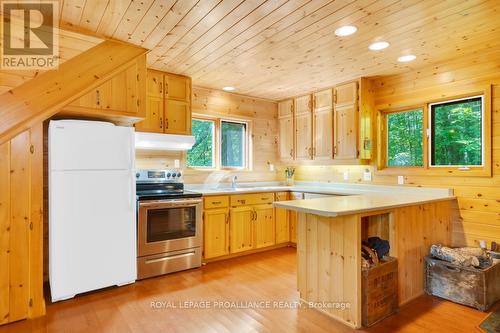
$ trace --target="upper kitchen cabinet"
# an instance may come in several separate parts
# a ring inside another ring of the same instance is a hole
[[[145,57],[139,57],[136,62],[101,85],[93,89],[89,92],[63,108],[63,110],[57,115],[67,116],[71,116],[100,119],[113,121],[119,123],[132,123],[145,117],[146,109],[145,101],[146,97],[146,76]]]
[[[353,82],[342,85],[336,86],[334,90],[334,159],[356,159],[358,155],[358,136],[357,138],[358,130],[358,82]]]
[[[374,111],[373,92],[370,79],[365,78],[338,85],[332,88],[315,92],[311,95],[306,95],[280,102],[278,115],[280,124],[280,159],[284,161],[325,160],[338,161],[342,163],[350,162],[359,163],[372,158],[372,124]]]
[[[175,100],[189,102],[191,101],[191,80],[189,77],[171,74],[167,74],[164,76],[165,86],[165,98],[171,100]]]
[[[190,78],[183,76],[152,70],[148,70],[147,79],[147,92],[146,115],[145,119],[135,125],[137,131],[189,135],[191,134],[191,93],[192,87]]]
[[[152,97],[163,98],[164,94],[164,77],[163,79],[164,74],[162,72],[154,71],[149,70],[147,74],[147,95],[148,97]]]
[[[313,94],[314,109],[313,114],[314,140],[313,155],[314,159],[331,159],[333,155],[333,98],[332,89],[325,89],[327,90],[320,91]]]
[[[280,160],[291,160],[295,157],[294,130],[294,123],[293,110],[294,106],[293,99],[289,99],[278,103],[279,132],[279,144]]]
[[[334,159],[371,159],[372,155],[372,125],[374,110],[373,91],[371,85],[371,81],[367,78],[361,78],[356,81],[336,86],[334,90]]]
[[[313,159],[313,140],[312,142],[313,134],[312,109],[312,99],[311,95],[304,95],[306,96],[297,97],[294,102],[295,108],[295,140],[296,146],[295,159],[300,160]]]

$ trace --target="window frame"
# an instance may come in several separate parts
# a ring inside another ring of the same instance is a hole
[[[248,160],[249,156],[248,152],[249,132],[249,126],[247,121],[229,119],[225,118],[218,118],[219,126],[219,143],[218,147],[219,153],[219,170],[244,170],[248,169]],[[244,165],[240,167],[226,166],[222,166],[222,122],[241,124],[245,125],[245,140],[243,150],[244,148]]]
[[[423,107],[419,106],[414,108],[406,108],[390,112],[386,112],[384,116],[385,118],[384,120],[385,136],[384,140],[385,144],[385,164],[386,168],[398,168],[396,169],[405,168],[421,168],[425,167],[426,160],[424,152],[425,142],[425,111]],[[389,133],[388,124],[389,116],[393,114],[408,112],[413,112],[418,111],[422,112],[422,134],[421,132],[422,138],[422,165],[420,166],[416,165],[412,166],[400,166],[388,165],[389,157],[388,159],[389,149]]]
[[[218,170],[231,171],[229,170],[242,171],[252,171],[252,156],[251,152],[252,148],[252,121],[248,119],[237,118],[221,116],[213,116],[202,114],[198,114],[192,113],[192,120],[198,120],[213,121],[214,123],[213,157],[214,165],[213,167],[203,167],[189,166],[187,163],[187,150],[184,154],[184,164],[188,170],[205,171],[213,172]],[[223,167],[222,164],[221,148],[222,144],[221,135],[222,135],[221,126],[223,121],[235,123],[241,123],[246,125],[245,143],[244,152],[245,165],[242,167]]]
[[[377,117],[376,121],[377,135],[377,149],[376,174],[385,175],[406,175],[427,176],[492,177],[492,143],[491,114],[492,110],[491,85],[486,85],[482,90],[478,90],[471,92],[428,100],[421,103],[385,109],[377,109]],[[482,152],[483,166],[469,166],[465,168],[461,166],[430,166],[431,161],[430,124],[431,109],[430,105],[439,104],[459,100],[463,100],[473,98],[483,96],[482,103]],[[387,125],[386,115],[393,112],[399,112],[410,111],[419,108],[423,110],[423,167],[387,166]]]
[[[427,114],[426,106],[421,104],[420,104],[410,106],[384,110],[378,112],[378,142],[380,143],[378,146],[378,171],[382,171],[390,173],[400,173],[404,170],[417,171],[425,169],[427,164],[427,149],[426,122]],[[389,166],[388,163],[388,117],[390,114],[414,111],[416,110],[421,110],[422,114],[422,155],[422,166]]]
[[[428,140],[428,154],[429,168],[450,168],[459,169],[484,168],[485,164],[485,157],[486,153],[485,148],[485,98],[484,94],[481,95],[471,96],[436,102],[428,103],[428,118],[429,120],[427,128]],[[432,162],[432,132],[433,128],[432,115],[432,106],[450,103],[460,101],[464,101],[470,99],[474,99],[479,97],[481,100],[481,159],[481,165],[433,165]]]
[[[213,123],[212,136],[212,166],[208,167],[202,166],[189,166],[187,162],[187,154],[188,152],[186,150],[185,163],[186,167],[192,169],[210,170],[214,170],[215,169],[217,164],[216,155],[216,127],[217,125],[215,120],[214,119],[198,117],[192,117],[191,122],[194,120],[211,122]]]

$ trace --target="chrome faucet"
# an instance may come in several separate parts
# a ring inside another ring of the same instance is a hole
[[[232,179],[232,183],[231,181],[232,185],[232,189],[236,189],[237,185],[236,180],[237,182],[237,176],[233,176]]]

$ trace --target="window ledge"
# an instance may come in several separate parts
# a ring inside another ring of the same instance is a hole
[[[406,176],[410,175],[421,176],[439,176],[462,177],[492,177],[492,173],[491,168],[487,167],[472,167],[468,170],[461,170],[457,167],[450,168],[446,167],[431,168],[419,167],[386,167],[388,168],[379,169],[375,171],[375,175],[401,175]]]

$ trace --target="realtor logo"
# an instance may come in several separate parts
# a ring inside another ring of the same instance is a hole
[[[2,38],[0,68],[12,70],[46,69],[54,69],[58,67],[59,61],[59,32],[58,30],[59,18],[58,0],[16,1],[0,0],[2,20],[1,26]]]

